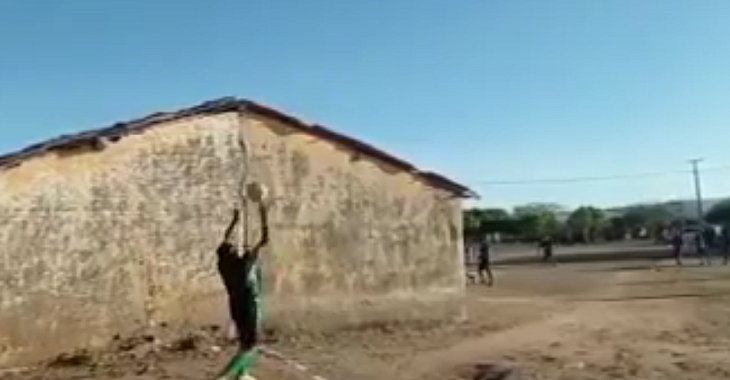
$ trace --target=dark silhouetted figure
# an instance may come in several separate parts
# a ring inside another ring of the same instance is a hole
[[[482,283],[490,287],[494,285],[494,277],[491,268],[491,247],[488,241],[486,239],[480,243],[479,252],[478,273]]]
[[[730,258],[730,226],[726,225],[722,227],[721,236],[722,251],[723,259],[723,265],[727,265]]]
[[[268,244],[269,238],[266,206],[259,202],[259,210],[261,221],[261,238],[252,248],[245,248],[243,254],[239,255],[237,248],[230,240],[235,227],[240,221],[240,210],[234,210],[233,218],[225,232],[223,243],[217,248],[218,264],[218,270],[227,291],[231,317],[236,327],[238,334],[239,351],[229,363],[219,378],[224,379],[237,379],[248,376],[248,372],[258,353],[257,347],[261,318],[261,272],[258,260],[261,249]]]
[[[553,262],[553,241],[550,236],[546,236],[541,239],[539,243],[539,247],[542,252],[542,258],[543,262]]]
[[[671,243],[672,247],[673,255],[678,266],[683,266],[682,259],[682,255],[683,239],[681,231],[675,231],[671,239]]]
[[[717,236],[715,228],[711,226],[707,226],[703,231],[703,237],[705,244],[706,249],[710,250],[714,248],[716,245],[716,240]]]
[[[705,240],[703,235],[703,231],[697,231],[694,236],[694,241],[696,249],[696,252],[699,258],[702,265],[711,265],[711,262],[708,251],[705,245]]]

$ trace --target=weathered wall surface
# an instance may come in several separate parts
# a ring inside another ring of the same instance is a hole
[[[198,300],[220,289],[214,270],[214,250],[228,214],[237,181],[229,175],[239,170],[233,130],[239,125],[236,113],[186,120],[127,137],[98,152],[79,150],[47,155],[24,162],[21,166],[0,173],[0,362],[9,363],[35,359],[76,345],[101,344],[117,333],[141,326],[157,318],[158,310],[175,311],[176,316],[204,317],[214,307],[186,310],[184,305],[205,306]]]
[[[408,301],[426,301],[431,313],[435,312],[428,298],[455,298],[463,289],[461,202],[449,192],[431,187],[417,177],[338,145],[304,133],[271,119],[252,117],[243,119],[251,161],[251,178],[267,185],[274,200],[270,268],[265,273],[269,296],[269,309],[273,314],[282,313],[298,316],[275,321],[290,324],[302,321],[310,328],[314,322],[333,323],[319,317],[317,310],[340,311],[337,319],[344,322],[365,320],[383,313],[393,317],[393,306]],[[407,305],[400,312],[416,311],[415,305]],[[301,311],[314,311],[313,318],[305,318]]]
[[[250,151],[249,177],[267,184],[274,199],[271,214],[272,241],[265,258],[267,305],[271,322],[331,323],[319,316],[334,310],[345,313],[338,321],[363,320],[393,313],[392,303],[403,305],[403,299],[428,302],[430,298],[452,297],[462,289],[460,202],[445,191],[434,189],[411,175],[365,158],[341,147],[301,133],[275,121],[229,114],[185,119],[110,143],[101,151],[79,149],[37,157],[0,173],[0,365],[33,360],[76,346],[105,343],[112,335],[152,323],[220,323],[226,313],[221,286],[215,271],[214,250],[227,223],[244,166],[237,138],[244,131]],[[299,313],[302,318],[283,318],[283,313]],[[252,236],[256,235],[256,219],[251,214]]]

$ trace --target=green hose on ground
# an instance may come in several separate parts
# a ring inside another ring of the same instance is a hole
[[[255,347],[245,352],[240,352],[233,357],[226,366],[222,374],[217,378],[220,380],[238,380],[246,377],[250,375],[250,371],[259,355],[259,347]]]

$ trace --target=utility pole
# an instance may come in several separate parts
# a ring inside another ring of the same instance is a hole
[[[704,224],[704,213],[703,208],[701,187],[700,174],[698,164],[704,160],[700,158],[689,159],[689,162],[692,166],[696,196],[696,204],[698,216],[698,220],[700,224]]]

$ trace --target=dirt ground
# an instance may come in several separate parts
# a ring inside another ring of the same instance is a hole
[[[291,363],[271,353],[262,358],[255,374],[259,380],[301,380],[318,376],[332,380],[358,380],[377,379],[400,380],[431,379],[454,380],[529,379],[563,380],[620,379],[730,379],[730,266],[700,266],[696,260],[687,259],[685,267],[675,267],[671,260],[639,259],[629,260],[561,263],[555,266],[536,264],[505,265],[496,268],[497,285],[493,288],[470,284],[465,305],[467,319],[447,322],[396,322],[364,326],[317,336],[303,336],[272,341],[267,347],[304,365]],[[196,332],[165,346],[157,345],[155,337],[137,337],[137,341],[121,340],[109,352],[71,355],[54,363],[24,370],[1,372],[0,380],[72,379],[137,380],[168,379],[212,379],[232,352],[232,348],[213,338],[221,332]]]

